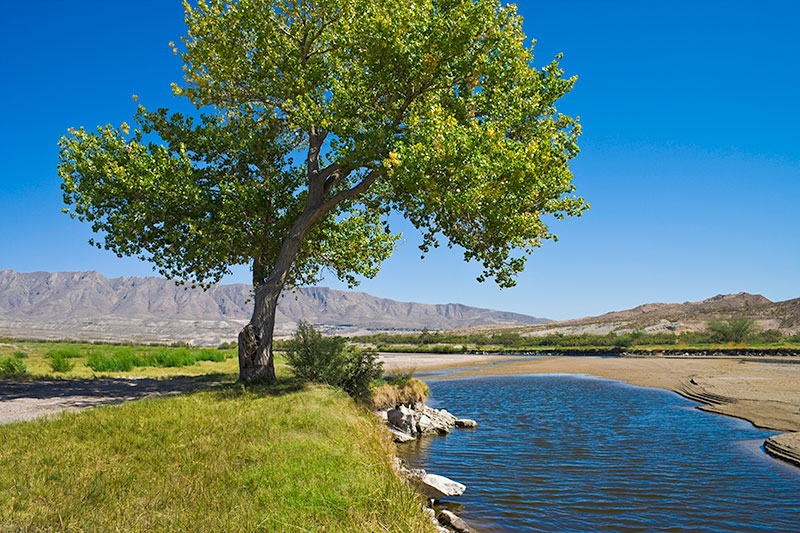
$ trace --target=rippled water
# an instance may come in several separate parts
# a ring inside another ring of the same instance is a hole
[[[772,433],[756,429],[745,421],[697,411],[695,403],[667,391],[629,386],[619,382],[568,375],[535,375],[429,382],[435,400],[454,414],[479,420],[477,430],[456,430],[446,437],[430,437],[397,447],[406,462],[452,478],[467,485],[467,493],[445,504],[480,531],[592,531],[602,529],[633,531],[800,531],[800,469],[768,457],[761,449],[762,441]]]

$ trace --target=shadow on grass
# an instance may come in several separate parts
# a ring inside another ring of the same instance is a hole
[[[221,384],[211,392],[220,399],[230,399],[249,395],[262,396],[271,396],[276,397],[298,392],[304,389],[306,384],[296,378],[289,376],[278,378],[278,382],[273,384],[261,383],[247,384],[239,382]]]

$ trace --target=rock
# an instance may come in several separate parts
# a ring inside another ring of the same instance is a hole
[[[398,443],[402,443],[407,442],[414,440],[414,437],[406,433],[390,427],[388,429],[392,435],[394,442]]]
[[[462,519],[450,511],[442,510],[437,517],[440,524],[447,526],[458,533],[469,533],[472,531]]]
[[[450,533],[452,532],[448,529],[439,525],[438,524],[438,520],[437,523],[436,529],[437,533]]]
[[[438,433],[437,429],[431,418],[424,414],[422,414],[417,421],[417,429],[419,433],[424,435],[429,434]]]
[[[423,509],[423,511],[429,518],[432,522],[438,524],[435,511],[432,509],[427,507]]]
[[[424,406],[421,409],[414,412],[415,427],[420,434],[447,434],[451,430],[455,423],[456,418],[445,410],[439,410]]]
[[[395,409],[387,410],[387,420],[391,425],[400,430],[413,436],[416,432],[416,426],[414,423],[413,415],[407,415],[401,410]]]
[[[379,410],[381,411],[377,411],[377,416],[383,420],[384,421],[388,421],[388,419],[387,410]]]
[[[423,477],[412,477],[408,478],[417,485],[419,489],[426,497],[438,500],[452,496],[458,496],[464,493],[466,486],[462,484],[440,475],[426,473]]]
[[[478,425],[476,421],[471,419],[455,419],[455,427],[460,428],[474,428]]]

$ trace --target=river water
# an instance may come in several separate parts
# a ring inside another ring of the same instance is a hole
[[[665,390],[636,387],[614,381],[571,375],[534,375],[456,380],[427,380],[433,393],[430,405],[479,422],[478,429],[457,429],[445,437],[426,437],[398,447],[401,457],[411,464],[465,483],[468,492],[441,505],[452,510],[479,531],[800,531],[800,469],[769,457],[761,448],[764,439],[774,433],[756,429],[749,422],[698,411],[695,403]]]

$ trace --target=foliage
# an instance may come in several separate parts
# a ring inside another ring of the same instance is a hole
[[[23,359],[28,358],[28,354],[26,352],[20,351],[15,351],[13,354],[14,357],[18,359]]]
[[[275,387],[231,387],[170,397],[148,399],[5,426],[0,434],[0,531],[130,531],[257,532],[293,533],[304,529],[335,532],[352,531],[431,532],[435,530],[422,511],[421,498],[392,472],[392,446],[376,418],[353,405],[344,395],[328,388],[311,386],[298,391],[282,383]]]
[[[200,361],[208,361],[221,362],[225,360],[225,355],[215,350],[190,350],[183,348],[173,349],[161,348],[149,351],[136,351],[130,348],[123,348],[109,351],[90,354],[87,361],[87,366],[98,372],[130,371],[135,367],[180,367],[193,365]]]
[[[49,363],[52,370],[59,373],[68,372],[74,368],[75,363],[70,361],[64,354],[60,353],[50,356]]]
[[[286,344],[286,358],[296,377],[303,381],[327,384],[341,388],[357,401],[368,402],[371,397],[371,388],[373,381],[381,375],[382,365],[377,359],[377,354],[370,350],[362,350],[352,346],[347,346],[344,337],[325,337],[306,322],[300,321],[291,341]]]
[[[5,378],[13,378],[22,376],[27,372],[27,368],[20,358],[15,356],[16,357],[7,357],[0,360],[0,377]]]
[[[47,352],[47,357],[53,358],[57,357],[66,359],[73,358],[79,358],[83,356],[83,354],[79,348],[75,346],[65,346],[53,348]]]
[[[717,342],[742,342],[750,335],[756,332],[757,328],[755,322],[751,319],[744,317],[732,317],[725,321],[718,319],[711,320],[707,322],[707,327]]]
[[[59,171],[67,210],[104,237],[96,245],[122,256],[137,256],[150,261],[167,277],[203,283],[218,281],[234,264],[251,264],[257,286],[278,269],[281,284],[312,283],[325,268],[352,285],[358,275],[374,277],[381,261],[390,255],[398,237],[387,231],[387,211],[400,210],[423,234],[422,252],[439,244],[440,237],[463,248],[465,258],[483,264],[482,280],[491,276],[502,286],[512,286],[529,252],[554,236],[547,227],[546,217],[578,216],[589,205],[575,195],[568,163],[578,152],[578,121],[558,112],[554,104],[573,87],[575,78],[565,79],[556,59],[537,69],[514,7],[491,0],[388,2],[384,0],[321,0],[313,2],[246,0],[207,0],[186,8],[187,35],[175,49],[185,63],[185,83],[172,89],[199,109],[191,116],[138,106],[134,127],[105,125],[93,131],[74,129],[60,141]],[[303,242],[296,248],[285,244],[298,239]]]

